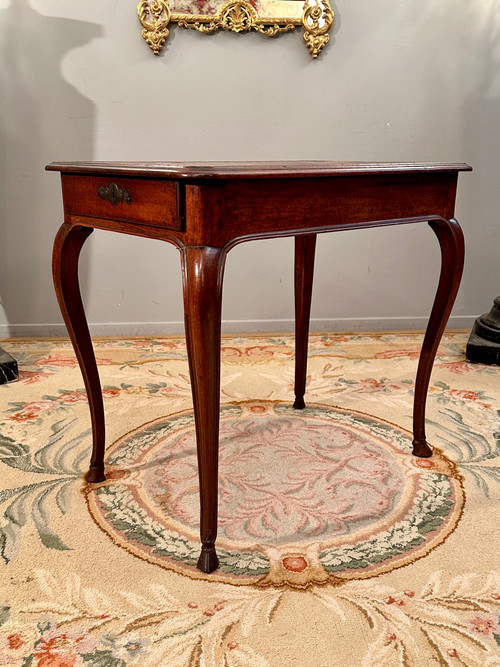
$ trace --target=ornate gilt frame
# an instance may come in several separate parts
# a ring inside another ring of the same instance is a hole
[[[282,32],[294,31],[296,27],[302,25],[304,30],[303,39],[312,57],[316,58],[329,40],[329,31],[333,23],[334,13],[328,0],[304,0],[301,18],[271,17],[261,17],[250,3],[245,0],[228,0],[220,5],[216,13],[212,15],[188,14],[172,13],[167,0],[141,0],[137,8],[139,20],[142,26],[142,36],[155,54],[159,54],[168,36],[170,23],[176,23],[181,27],[194,29],[207,35],[219,29],[237,32],[248,32],[254,30],[268,36],[273,36]]]

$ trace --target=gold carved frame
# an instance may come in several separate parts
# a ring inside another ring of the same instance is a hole
[[[137,8],[139,20],[142,26],[142,36],[155,54],[159,55],[169,33],[168,25],[175,22],[181,27],[194,29],[207,35],[219,29],[232,31],[237,33],[242,32],[257,31],[268,36],[295,30],[298,25],[304,27],[303,39],[312,57],[316,58],[329,40],[329,31],[334,21],[334,13],[328,0],[305,0],[296,17],[270,17],[260,16],[252,3],[246,0],[228,0],[219,6],[213,14],[176,13],[171,11],[168,0],[141,0]],[[296,0],[298,4],[303,0]]]

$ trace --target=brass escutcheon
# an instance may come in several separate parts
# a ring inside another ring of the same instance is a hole
[[[108,186],[98,186],[97,192],[100,198],[108,201],[114,205],[116,205],[121,202],[126,202],[124,203],[130,204],[132,201],[131,193],[125,188],[120,188],[117,184],[113,182]]]

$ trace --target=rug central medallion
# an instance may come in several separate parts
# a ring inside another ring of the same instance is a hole
[[[454,464],[437,449],[432,459],[418,459],[411,455],[411,433],[368,414],[315,404],[299,412],[282,403],[260,401],[224,406],[221,410],[219,478],[219,530],[217,544],[220,566],[209,578],[234,584],[305,587],[328,582],[340,584],[350,579],[367,578],[410,563],[428,553],[452,532],[460,518],[464,500],[461,479]],[[199,504],[196,447],[193,412],[184,412],[147,423],[115,442],[108,450],[107,481],[101,485],[89,485],[85,488],[89,509],[96,522],[116,543],[137,556],[157,565],[199,578],[208,578],[195,567],[199,553]]]

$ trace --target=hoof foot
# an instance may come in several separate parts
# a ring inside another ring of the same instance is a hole
[[[84,477],[87,482],[92,483],[97,483],[105,481],[106,477],[104,473],[104,467],[93,467],[91,466],[87,472]]]
[[[219,560],[214,545],[209,546],[202,546],[202,548],[199,559],[197,564],[197,568],[203,572],[207,574],[211,573],[217,569],[219,564]]]
[[[300,410],[305,408],[306,407],[305,404],[303,397],[301,398],[296,398],[292,408]]]
[[[413,440],[413,448],[412,455],[423,458],[427,458],[432,456],[433,452],[432,450],[425,440],[423,441],[419,441]]]

